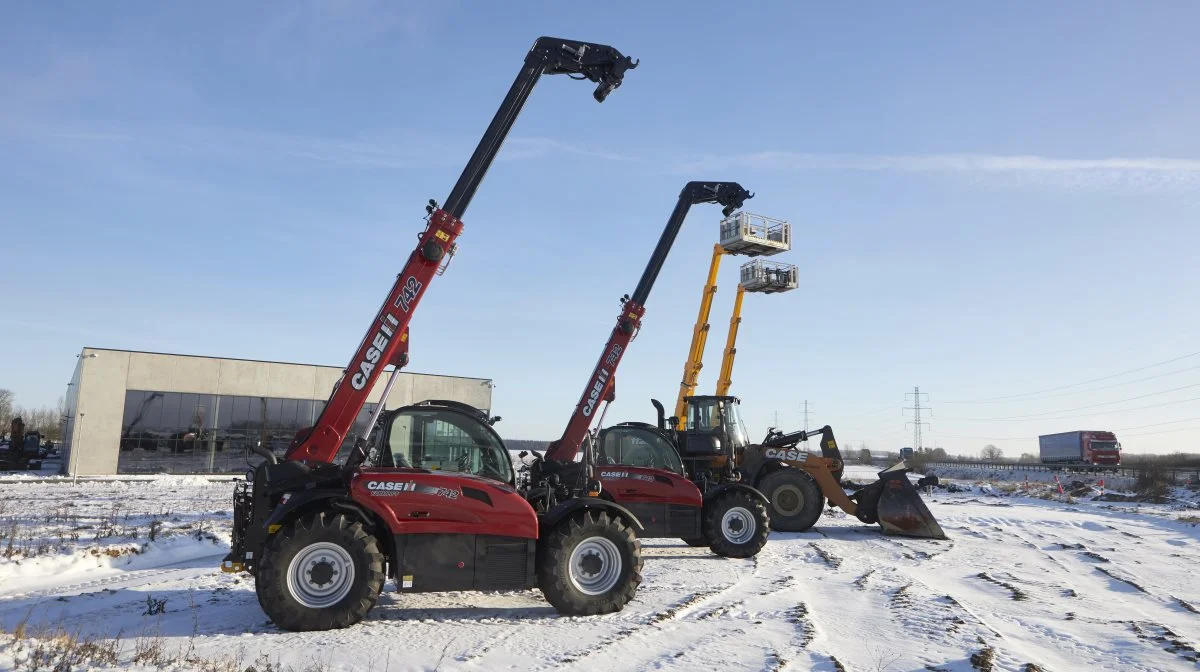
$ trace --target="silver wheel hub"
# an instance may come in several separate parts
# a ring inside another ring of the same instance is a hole
[[[733,507],[724,513],[721,520],[721,526],[722,536],[731,544],[740,545],[749,541],[754,537],[757,526],[754,517],[748,509],[741,507]]]
[[[778,512],[787,516],[798,515],[803,508],[804,502],[804,495],[796,485],[785,484],[776,488],[772,494],[772,503]]]
[[[622,570],[622,560],[620,552],[616,544],[607,538],[597,536],[583,540],[573,549],[569,561],[569,578],[575,589],[589,596],[601,595],[610,591],[618,584]]]
[[[304,607],[319,609],[335,605],[348,595],[354,582],[355,574],[354,562],[348,551],[339,545],[331,542],[317,542],[300,549],[289,565],[287,575],[287,587],[292,597]]]

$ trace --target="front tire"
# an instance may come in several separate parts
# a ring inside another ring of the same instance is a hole
[[[705,527],[710,549],[718,555],[731,558],[747,558],[756,555],[766,543],[770,531],[769,518],[766,507],[762,501],[748,493],[734,490],[719,495],[705,506]]]
[[[539,542],[537,571],[539,587],[548,601],[561,614],[572,616],[604,614],[619,611],[632,599],[642,580],[641,572],[643,564],[640,544],[633,531],[621,518],[609,516],[607,512],[585,510],[562,521]]]
[[[256,591],[261,607],[278,627],[291,631],[313,631],[345,628],[360,621],[376,602],[385,580],[383,557],[375,537],[367,533],[360,522],[349,520],[343,515],[323,511],[295,520],[269,539],[264,549],[264,555],[255,574]]]
[[[803,532],[811,528],[822,515],[824,498],[819,487],[813,479],[801,470],[793,468],[782,468],[767,475],[762,481],[759,488],[767,498],[770,504],[770,519],[773,529],[786,532]]]

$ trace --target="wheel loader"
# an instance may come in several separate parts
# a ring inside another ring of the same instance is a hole
[[[649,445],[667,441],[679,455],[679,473],[685,473],[696,483],[736,482],[752,486],[767,497],[771,530],[803,533],[819,520],[826,502],[870,525],[878,523],[885,534],[921,538],[946,539],[943,531],[907,477],[909,470],[903,461],[878,473],[879,479],[848,494],[841,485],[844,463],[831,428],[827,425],[814,432],[781,433],[772,428],[760,444],[751,443],[740,414],[740,401],[736,396],[687,396],[688,415],[683,429],[677,429],[677,417],[666,418],[662,403],[652,400],[658,415],[658,423],[625,422],[600,430],[597,452],[600,460],[629,461],[636,464],[639,458],[627,450],[613,451],[619,440]],[[799,444],[820,436],[821,456],[815,455]],[[936,476],[920,480],[917,486],[936,484]]]

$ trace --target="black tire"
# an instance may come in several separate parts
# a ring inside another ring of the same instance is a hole
[[[584,510],[560,522],[539,540],[537,573],[539,587],[547,600],[561,614],[572,616],[604,614],[619,611],[633,598],[642,580],[642,560],[640,542],[626,521],[605,512]],[[590,572],[588,566],[596,562],[602,563],[595,572]],[[576,572],[572,572],[572,559],[580,564]],[[587,584],[593,575],[597,575],[590,591]]]
[[[710,543],[706,538],[702,537],[698,537],[694,538],[683,538],[682,541],[689,546],[694,547],[706,547],[710,545]]]
[[[360,522],[348,520],[346,516],[323,511],[295,520],[270,537],[264,549],[264,555],[255,573],[256,591],[261,608],[279,628],[291,631],[313,631],[345,628],[360,621],[375,604],[385,580],[384,559],[375,537],[367,533]],[[293,575],[293,564],[305,562],[307,554],[310,570],[297,566]],[[289,584],[289,574],[295,577],[295,586]],[[348,568],[353,570],[352,578],[346,578]],[[323,590],[330,590],[328,595],[319,594]]]
[[[704,530],[711,550],[718,555],[731,558],[747,558],[756,555],[766,543],[770,530],[769,518],[766,505],[758,498],[746,492],[732,490],[716,496],[705,504],[704,519]],[[722,524],[728,519],[729,525]]]
[[[788,532],[803,532],[811,528],[821,516],[823,510],[824,498],[818,485],[811,476],[796,468],[781,468],[767,475],[759,485],[759,490],[768,498],[771,524],[774,530]]]

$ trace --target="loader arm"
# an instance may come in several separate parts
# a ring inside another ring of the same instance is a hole
[[[707,336],[710,328],[709,320],[713,299],[717,289],[717,277],[722,257],[725,252],[723,247],[719,244],[714,244],[707,280],[703,292],[697,320],[694,326],[693,333],[677,399],[674,417],[678,418],[676,429],[682,430],[686,429],[687,398],[694,394],[700,372],[702,368]]]
[[[534,44],[507,94],[442,207],[431,201],[427,209],[426,227],[341,378],[336,384],[322,413],[306,436],[289,447],[284,459],[324,463],[331,463],[367,400],[382,370],[390,364],[398,368],[405,364],[399,354],[402,337],[406,336],[412,315],[432,279],[441,272],[455,251],[455,242],[463,229],[462,217],[539,78],[544,74],[565,74],[576,79],[586,79],[598,84],[592,96],[600,103],[621,84],[626,71],[636,67],[638,63],[610,46],[541,36]],[[385,404],[389,385],[380,401],[361,441],[365,442]]]
[[[716,396],[727,396],[732,383],[732,371],[736,353],[736,342],[741,321],[741,313],[743,300],[745,293],[745,289],[740,283],[736,291],[734,304],[729,326],[726,343],[722,359],[720,375],[717,385]]]
[[[550,444],[545,454],[546,461],[569,462],[574,460],[591,426],[598,403],[612,394],[615,373],[628,346],[639,328],[645,309],[645,303],[670,250],[692,205],[704,203],[722,204],[724,216],[729,216],[753,195],[738,184],[731,182],[689,182],[684,188],[632,296],[628,295],[621,300],[622,310],[611,334],[560,439]]]

